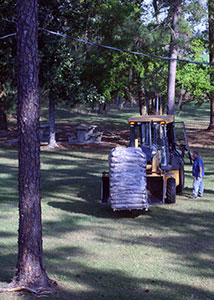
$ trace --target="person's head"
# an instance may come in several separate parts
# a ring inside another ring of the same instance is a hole
[[[199,152],[197,151],[193,151],[193,159],[195,159],[199,157]]]

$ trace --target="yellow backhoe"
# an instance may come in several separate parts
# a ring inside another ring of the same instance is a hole
[[[192,163],[184,122],[174,122],[174,116],[170,115],[148,115],[146,116],[134,116],[129,119],[130,133],[130,142],[129,147],[140,148],[146,157],[146,176],[147,206],[142,207],[147,208],[151,205],[169,203],[176,203],[176,193],[183,193],[185,179],[184,166],[184,158],[186,150],[191,163]],[[111,180],[109,174],[111,174],[111,166],[109,172],[103,172],[102,181],[102,203],[105,205],[111,205]],[[124,205],[120,207],[124,210]],[[135,159],[133,155],[133,164]]]

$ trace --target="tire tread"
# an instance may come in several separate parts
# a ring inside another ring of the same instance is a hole
[[[176,203],[176,182],[174,178],[170,178],[167,180],[167,184],[166,199],[166,203],[172,204],[170,203]]]

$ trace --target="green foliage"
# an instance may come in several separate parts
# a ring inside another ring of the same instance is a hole
[[[177,89],[181,88],[190,94],[190,98],[193,98],[194,102],[199,105],[203,103],[212,87],[209,78],[209,67],[200,65],[191,64],[178,65],[177,78]],[[199,39],[193,41],[191,48],[191,52],[189,58],[193,60],[203,61],[203,54],[206,49],[203,42]]]
[[[84,59],[85,51],[84,46],[75,44],[71,41],[48,35],[44,32],[40,32],[39,40],[40,58],[40,86],[45,92],[45,94],[53,92],[58,104],[63,101],[72,106],[85,102],[91,103],[98,102],[103,102],[103,96],[99,94],[96,87],[93,83],[86,80],[81,79],[84,69],[85,57]],[[100,1],[61,1],[57,4],[54,2],[40,1],[40,22],[43,27],[57,31],[70,33],[74,36],[80,34],[84,34],[89,22],[89,16],[93,17],[93,9]],[[49,78],[53,78],[50,82]]]
[[[86,102],[91,104],[109,102],[119,93],[124,99],[128,99],[127,94],[131,92],[137,100],[137,80],[141,79],[145,94],[152,94],[159,91],[165,97],[167,89],[167,63],[163,61],[120,53],[63,39],[40,31],[39,36],[40,76],[40,87],[45,99],[52,90],[58,103],[63,101],[72,106]],[[49,1],[39,0],[39,27],[65,33],[72,36],[124,49],[164,56],[168,56],[171,30],[170,26],[171,6],[175,2],[163,0],[157,1],[157,8],[160,15],[160,24],[156,20],[152,4],[147,4],[143,1],[99,0]],[[193,42],[196,38],[194,26],[203,20],[205,10],[198,1],[182,1],[184,15],[180,20],[180,38],[177,42],[181,51],[180,55],[184,57],[190,57],[200,60],[202,53],[207,50],[205,45],[202,51]],[[189,91],[197,103],[201,103],[205,92],[211,89],[208,82],[207,68],[191,65],[179,64],[178,68],[177,89],[183,88]],[[16,73],[15,69],[16,45],[16,39],[14,37],[1,42],[0,55],[1,55],[0,66],[1,81],[7,88],[8,98],[7,102],[13,103],[16,90]],[[0,14],[1,18],[0,25],[5,34],[16,31],[15,23],[5,21],[5,19],[13,20],[16,15],[14,1],[6,0],[1,8]]]
[[[16,37],[8,38],[0,41],[0,86],[2,86],[7,95],[6,102],[7,110],[9,111],[15,107],[16,101],[17,84],[16,73]],[[1,35],[5,35],[13,33],[16,31],[16,25],[14,21],[13,23],[13,19],[15,12],[15,5],[14,1],[8,1],[1,2],[0,17],[0,21]]]

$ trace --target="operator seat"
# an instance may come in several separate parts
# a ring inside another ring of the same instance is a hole
[[[156,153],[157,152],[153,150],[157,150],[152,147],[152,149],[149,147],[142,145],[141,144],[141,148],[143,152],[144,153],[145,153],[147,160],[147,164],[152,164],[152,160]]]

